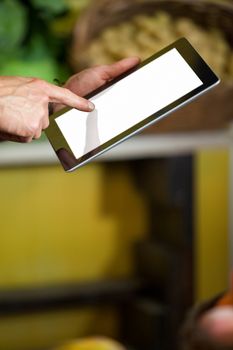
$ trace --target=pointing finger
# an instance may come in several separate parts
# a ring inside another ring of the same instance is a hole
[[[46,83],[46,91],[49,97],[49,101],[52,102],[63,104],[77,109],[88,112],[92,111],[95,107],[93,103],[75,94],[68,89],[56,86],[48,83],[47,85]]]

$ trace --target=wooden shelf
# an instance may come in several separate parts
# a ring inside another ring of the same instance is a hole
[[[190,154],[200,149],[211,148],[229,148],[232,141],[232,138],[228,129],[215,132],[203,132],[183,133],[156,135],[145,135],[135,136],[110,150],[96,159],[96,161],[112,161],[138,159],[159,157],[186,154]],[[58,164],[57,158],[53,150],[48,141],[40,142],[37,141],[30,144],[4,143],[0,143],[0,166],[38,165],[54,164]]]

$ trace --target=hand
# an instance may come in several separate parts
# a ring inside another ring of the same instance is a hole
[[[80,97],[73,93],[68,89],[55,86],[37,78],[9,77],[0,77],[0,140],[5,140],[21,142],[29,142],[33,139],[38,139],[41,135],[42,130],[48,127],[49,123],[48,112],[48,102],[60,103],[85,111],[90,112],[95,107],[84,98]]]
[[[209,337],[215,344],[219,344],[223,346],[228,346],[233,349],[233,273],[231,273],[230,280],[230,287],[228,291],[217,301],[216,305],[206,312],[201,316],[199,322],[200,326],[206,333]]]
[[[136,57],[125,59],[111,65],[97,66],[83,71],[71,77],[64,86],[63,88],[50,84],[42,80],[34,78],[12,77],[0,77],[0,140],[5,140],[21,142],[29,142],[40,137],[42,130],[46,129],[49,125],[48,110],[48,102],[54,102],[56,111],[65,105],[85,111],[90,112],[95,106],[80,96],[84,96],[121,74],[138,64],[140,60]]]
[[[209,311],[204,314],[200,319],[199,323],[199,327],[202,331],[202,332],[206,334],[206,338],[209,338],[214,344],[219,345],[218,349],[224,349],[229,346],[229,350],[233,348],[233,311],[232,306],[216,306]]]
[[[85,96],[91,92],[102,86],[113,79],[127,71],[132,68],[136,65],[139,64],[140,60],[138,57],[130,57],[132,58],[127,58],[117,62],[110,65],[105,65],[97,66],[87,69],[86,69],[79,73],[73,76],[65,83],[64,87],[70,90],[74,93],[80,96]],[[61,108],[61,106],[58,107]]]

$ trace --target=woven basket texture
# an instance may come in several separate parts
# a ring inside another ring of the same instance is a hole
[[[174,18],[186,17],[193,20],[197,24],[204,28],[215,27],[221,30],[233,51],[233,3],[215,2],[200,0],[99,0],[93,2],[77,22],[74,29],[72,47],[71,47],[69,60],[75,71],[85,68],[83,62],[79,63],[79,57],[87,49],[91,42],[101,34],[106,28],[111,27],[130,20],[136,15],[140,14],[149,15],[158,11],[165,11]],[[173,113],[172,117],[166,118],[146,129],[143,133],[156,133],[179,132],[206,130],[213,130],[225,128],[233,118],[233,81],[222,82],[212,90],[186,106]]]

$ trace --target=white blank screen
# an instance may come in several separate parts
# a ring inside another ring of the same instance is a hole
[[[148,117],[200,86],[203,83],[176,49],[171,50],[113,85],[90,99],[94,103],[96,107],[93,112],[83,112],[73,109],[56,118],[57,124],[76,158],[78,158],[98,147]]]

